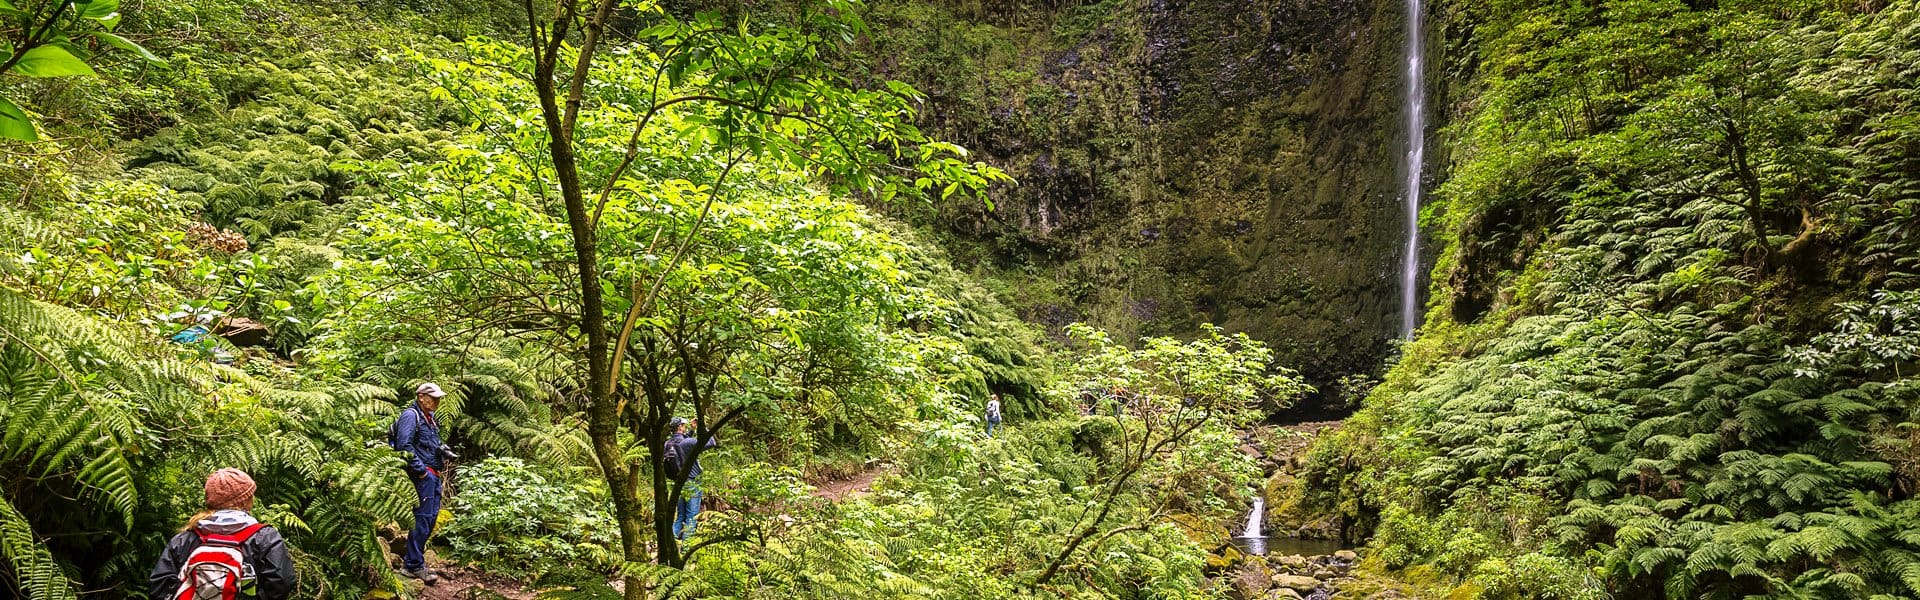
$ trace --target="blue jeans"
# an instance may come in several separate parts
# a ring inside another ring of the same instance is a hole
[[[403,557],[403,565],[408,571],[425,568],[424,555],[425,549],[436,523],[441,506],[441,478],[431,473],[412,479],[419,502],[413,512],[413,525],[408,539],[406,552]]]
[[[993,419],[987,420],[985,429],[986,433],[989,437],[993,437],[995,429],[998,427],[1001,421]]]
[[[673,531],[676,539],[683,540],[692,535],[696,525],[696,518],[701,509],[702,489],[690,481],[683,490],[681,498],[677,506],[677,515],[673,525]]]

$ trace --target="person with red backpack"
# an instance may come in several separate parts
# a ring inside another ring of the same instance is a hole
[[[210,475],[205,484],[206,510],[190,519],[185,529],[170,540],[149,576],[151,600],[233,600],[240,597],[258,600],[282,600],[290,597],[297,584],[295,570],[284,540],[277,530],[259,522],[247,512],[253,508],[256,485],[249,475],[239,469],[223,468]]]

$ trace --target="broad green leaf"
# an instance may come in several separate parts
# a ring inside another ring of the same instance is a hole
[[[92,76],[97,74],[85,62],[59,46],[47,45],[33,48],[27,51],[13,67],[13,71],[24,76],[44,78],[79,75]]]
[[[100,20],[116,16],[119,5],[119,0],[92,0],[85,2],[75,2],[81,10],[81,16],[89,19]]]
[[[148,62],[159,65],[165,65],[166,61],[162,59],[144,47],[125,38],[108,32],[101,31],[92,33],[96,38],[110,46],[135,53]]]
[[[37,133],[32,122],[20,108],[4,98],[0,98],[0,138],[10,139],[22,141],[38,141]]]

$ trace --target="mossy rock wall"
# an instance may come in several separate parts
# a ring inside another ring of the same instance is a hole
[[[956,202],[906,217],[937,231],[958,261],[1002,285],[1001,292],[1027,320],[1054,327],[1083,320],[1125,335],[1182,334],[1207,321],[1263,339],[1318,383],[1378,365],[1398,327],[1398,270],[1403,222],[1397,186],[1403,141],[1400,3],[1363,0],[1116,1],[1040,4],[881,2],[871,10],[876,33],[867,52],[873,74],[912,82],[930,96],[924,123],[1012,173],[1020,183],[992,193],[994,207]]]

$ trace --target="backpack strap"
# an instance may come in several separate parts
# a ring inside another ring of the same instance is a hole
[[[203,543],[215,543],[224,545],[237,546],[244,543],[266,525],[263,523],[255,523],[245,527],[240,530],[230,534],[209,533],[203,529],[197,529],[196,531],[202,539]]]

